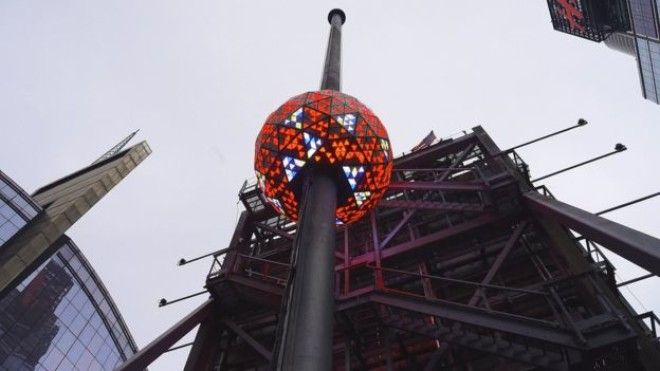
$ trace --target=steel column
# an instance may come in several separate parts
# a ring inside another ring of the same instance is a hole
[[[334,306],[335,224],[335,212],[337,200],[337,190],[333,179],[322,172],[315,172],[306,182],[300,211],[299,228],[294,243],[295,255],[295,267],[293,272],[292,293],[285,317],[283,341],[280,347],[279,370],[330,370],[332,365],[332,347]]]
[[[321,85],[321,89],[327,89],[339,91],[341,88],[341,78],[340,74],[341,66],[341,29],[346,19],[346,17],[343,11],[339,9],[333,9],[328,15],[328,20],[331,25],[331,29],[328,42]]]
[[[337,187],[332,177],[321,168],[312,168],[306,176],[299,218],[299,227],[294,242],[294,267],[291,294],[284,320],[282,343],[279,348],[278,369],[285,370],[330,370],[332,366],[332,350],[334,305],[335,229],[335,212],[337,204]],[[347,18],[341,9],[332,9],[328,15],[328,20],[331,26],[320,89],[341,90],[341,28]]]

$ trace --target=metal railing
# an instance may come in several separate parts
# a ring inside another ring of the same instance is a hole
[[[656,314],[652,310],[644,313],[639,314],[634,318],[643,324],[648,326],[645,327],[650,328],[649,337],[657,341],[659,340],[656,329],[656,324],[660,325],[660,320]],[[648,325],[643,321],[648,318],[651,321]]]

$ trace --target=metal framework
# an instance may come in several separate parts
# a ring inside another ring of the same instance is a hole
[[[601,252],[601,245],[652,271],[660,259],[653,251],[660,251],[659,240],[555,200],[544,186],[534,187],[529,179],[527,164],[512,150],[501,152],[481,127],[475,127],[471,133],[395,158],[394,183],[376,209],[361,222],[336,228],[333,348],[333,370],[575,370],[654,370],[660,362],[656,329],[658,318],[653,312],[636,314],[618,290],[614,274],[615,269]],[[269,208],[255,184],[245,184],[238,195],[246,210],[242,213],[229,246],[216,252],[206,283],[211,299],[128,361],[120,370],[141,370],[195,326],[201,323],[187,362],[185,370],[257,370],[274,368],[275,344],[282,335],[278,325],[289,301],[286,287],[290,274],[292,247],[298,227]]]
[[[660,249],[660,241],[636,231],[608,228],[611,241],[589,223],[606,220],[556,201],[546,188],[531,185],[526,165],[514,151],[501,152],[479,126],[472,133],[396,158],[393,184],[371,216],[350,226],[337,226],[335,260],[335,322],[333,332],[333,368],[337,370],[366,369],[528,370],[533,369],[652,369],[660,360],[655,329],[657,318],[653,313],[636,314],[618,291],[613,266],[602,254],[599,246],[627,246],[628,250]],[[206,281],[215,313],[197,320],[201,325],[186,366],[186,370],[241,370],[271,368],[273,349],[280,335],[278,322],[288,299],[286,290],[296,225],[271,211],[255,185],[244,185],[239,196],[246,210],[242,213],[229,246],[216,255]],[[643,246],[635,246],[636,238],[644,237]],[[124,369],[137,365],[138,358],[130,361]],[[144,350],[161,347],[157,340]],[[635,255],[629,257],[633,262],[642,263]],[[641,260],[660,260],[656,255]]]
[[[277,205],[264,185],[264,173],[257,171],[258,183],[244,185],[238,194],[244,208],[229,246],[213,254],[213,262],[205,283],[211,299],[123,364],[120,370],[142,370],[194,327],[200,324],[185,370],[456,370],[595,370],[654,369],[660,362],[654,313],[636,314],[619,292],[612,265],[599,250],[601,245],[649,270],[653,274],[660,274],[660,240],[556,200],[545,187],[534,187],[527,165],[512,148],[502,152],[480,126],[470,133],[436,142],[425,139],[416,149],[393,160],[392,183],[363,219],[337,216],[340,221],[356,223],[334,225],[338,180],[321,167],[315,168],[303,181],[301,206],[291,197],[279,204],[300,213],[300,224],[276,212],[268,203]],[[343,12],[334,9],[328,17],[332,27],[321,88],[340,89],[339,49]],[[281,166],[262,166],[291,181],[304,162],[282,162],[290,173],[281,174]],[[579,29],[583,28],[584,13],[564,19]],[[301,115],[295,113],[283,123],[302,127]],[[626,149],[619,145],[613,152],[563,170],[571,169]],[[556,0],[565,10],[578,3],[571,0]],[[380,152],[386,152],[389,170],[392,151],[381,143]],[[305,156],[302,143],[296,148]],[[575,127],[587,124],[581,119]]]

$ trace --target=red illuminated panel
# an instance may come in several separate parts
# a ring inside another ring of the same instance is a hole
[[[584,25],[582,24],[584,19],[584,15],[577,2],[579,0],[555,0],[555,4],[558,6],[557,11],[560,16],[567,22],[571,30],[575,30],[584,31],[585,29]]]
[[[342,190],[336,211],[337,223],[351,223],[361,218],[382,196],[390,182],[393,155],[386,129],[370,109],[351,96],[336,91],[325,90],[301,94],[290,99],[268,117],[257,138],[255,150],[255,168],[259,187],[271,206],[280,213],[295,221],[298,217],[298,210],[301,175],[310,165],[333,169],[337,175],[339,186]]]
[[[605,30],[611,27],[602,22],[610,22],[602,19],[605,5],[602,1],[582,0],[547,0],[552,20],[553,26],[556,30],[595,41],[602,41],[606,36]]]

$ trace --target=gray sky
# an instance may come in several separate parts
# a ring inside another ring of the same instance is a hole
[[[210,265],[209,260],[178,268],[175,262],[181,257],[192,257],[227,246],[237,217],[237,193],[244,179],[252,176],[253,142],[266,116],[292,95],[318,88],[328,32],[326,14],[332,7],[341,6],[348,14],[343,35],[343,90],[368,104],[387,126],[395,153],[407,151],[432,129],[441,137],[482,124],[502,149],[572,124],[581,116],[590,121],[589,126],[519,151],[531,167],[532,174],[538,176],[611,150],[619,140],[630,150],[583,169],[549,179],[546,183],[559,199],[594,212],[659,190],[655,163],[660,155],[660,108],[642,98],[634,59],[601,45],[552,31],[545,0],[473,1],[285,1],[97,1],[81,0],[59,1],[7,0],[0,2],[0,168],[29,191],[88,164],[134,129],[141,128],[139,139],[147,139],[154,153],[71,229],[69,233],[90,260],[115,299],[139,346],[144,346],[198,304],[203,298],[157,309],[158,297],[176,298],[200,290]],[[659,198],[607,215],[611,219],[656,236],[660,234]],[[644,306],[631,299],[638,310],[660,310],[657,277],[629,286]],[[153,371],[181,369],[188,351],[180,350],[163,356],[150,367]],[[643,271],[616,258],[620,280],[634,278]]]

